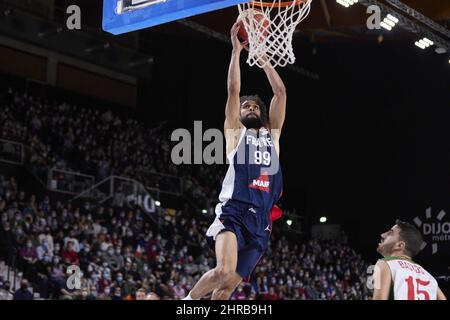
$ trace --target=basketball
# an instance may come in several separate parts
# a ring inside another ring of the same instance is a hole
[[[240,27],[238,34],[238,38],[239,37],[241,41],[248,41],[248,34],[245,25],[249,25],[253,23],[254,29],[257,30],[259,29],[262,34],[261,38],[266,38],[268,34],[268,29],[270,22],[263,13],[258,10],[247,9],[241,13],[237,19]],[[254,13],[251,11],[257,11],[258,11]],[[253,22],[251,20],[253,15]],[[244,22],[245,19],[245,24]]]

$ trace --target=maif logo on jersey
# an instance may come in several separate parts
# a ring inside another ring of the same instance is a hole
[[[440,210],[434,218],[432,212],[431,206],[425,210],[425,219],[421,219],[420,217],[415,217],[413,221],[417,227],[421,230],[424,240],[421,249],[431,248],[431,254],[436,254],[440,250],[446,247],[450,246],[450,222],[444,220],[447,214],[444,210]]]
[[[257,179],[253,179],[253,182],[250,184],[249,185],[250,188],[257,189],[265,192],[269,192],[270,181],[269,178],[268,174],[264,172],[264,173],[260,175]]]

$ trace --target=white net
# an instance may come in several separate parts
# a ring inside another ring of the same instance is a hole
[[[295,56],[292,45],[293,36],[297,26],[301,22],[306,18],[309,13],[312,0],[296,0],[292,1],[274,0],[257,0],[239,5],[239,18],[242,22],[248,35],[249,47],[249,53],[247,63],[251,66],[257,65],[262,68],[268,64],[282,67],[295,62]]]

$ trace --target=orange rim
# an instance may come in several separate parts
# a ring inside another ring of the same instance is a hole
[[[252,1],[251,4],[255,6],[264,7],[287,7],[293,5],[297,5],[305,2],[305,0],[286,1],[282,1],[281,3],[275,4],[273,2],[278,0],[275,0],[271,2],[263,1]]]

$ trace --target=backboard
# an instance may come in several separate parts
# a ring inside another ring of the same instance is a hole
[[[104,0],[103,7],[103,29],[113,34],[121,34],[138,30],[177,20],[204,13],[248,2],[250,0]]]

